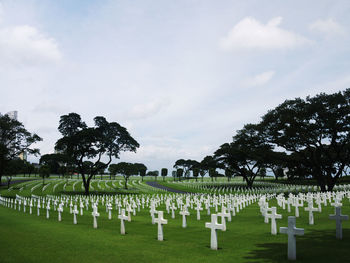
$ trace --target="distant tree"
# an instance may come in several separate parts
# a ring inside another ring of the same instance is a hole
[[[159,177],[159,171],[155,170],[153,171],[149,171],[147,172],[147,176],[153,176],[155,179],[156,182],[158,175]]]
[[[264,138],[258,125],[248,124],[243,129],[239,130],[233,138],[233,142],[221,145],[214,155],[217,161],[226,167],[230,168],[236,173],[243,177],[246,182],[248,187],[251,188],[256,177],[262,168],[266,168],[266,164],[264,156],[266,152],[271,151],[271,146],[265,142]]]
[[[63,165],[59,167],[58,171],[59,179],[61,175],[63,179],[64,178],[68,172],[68,168],[67,166],[63,166]]]
[[[226,177],[228,181],[230,181],[234,174],[234,171],[233,170],[229,168],[225,168],[225,177]]]
[[[108,170],[110,174],[111,177],[112,175],[115,179],[115,177],[118,172],[118,168],[117,164],[110,164],[108,168]]]
[[[45,178],[48,178],[50,175],[50,167],[47,165],[42,165],[39,169],[39,174],[42,179],[43,179],[43,186],[45,182]]]
[[[147,166],[145,164],[141,163],[136,163],[134,164],[136,171],[137,169],[137,175],[138,173],[141,177],[141,178],[143,182],[143,177],[146,176]]]
[[[17,158],[17,159],[10,160],[7,164],[6,169],[5,167],[4,174],[6,175],[7,181],[7,186],[9,189],[10,184],[12,180],[12,177],[21,173],[22,173],[25,168],[25,164],[21,159]]]
[[[263,179],[265,178],[267,174],[265,173],[267,173],[266,168],[264,168],[264,167],[260,169],[258,175],[258,176]]]
[[[176,171],[176,177],[177,177],[180,182],[181,180],[182,175],[183,177],[184,170],[182,168],[178,168]]]
[[[96,173],[99,173],[101,177],[100,178],[102,181],[103,177],[103,176],[105,172],[105,169],[109,166],[106,166],[106,164],[102,162],[99,162],[98,167],[98,172]]]
[[[224,168],[224,166],[220,163],[212,156],[207,156],[203,158],[203,159],[198,165],[198,166],[200,170],[200,174],[202,177],[202,182],[204,177],[206,173],[209,173],[209,175],[213,182],[214,177],[216,177],[216,168]],[[210,175],[210,170],[211,170],[211,174]]]
[[[162,168],[161,171],[161,176],[163,177],[163,181],[164,181],[166,176],[167,176],[168,172],[168,169],[166,168]]]
[[[126,128],[115,122],[109,122],[103,117],[94,117],[95,127],[88,127],[81,119],[80,115],[71,112],[70,114],[61,116],[58,129],[63,136],[56,143],[55,149],[68,157],[77,168],[82,177],[86,195],[89,195],[89,188],[91,179],[102,169],[101,164],[101,159],[103,156],[107,156],[107,163],[103,164],[106,169],[113,159],[113,157],[118,159],[120,152],[127,151],[135,152],[139,145],[135,139],[131,137]],[[88,160],[95,160],[87,173],[83,163]]]
[[[34,173],[35,168],[34,165],[28,162],[27,162],[26,166],[26,170],[29,177],[30,177],[32,173]]]
[[[188,180],[189,175],[190,175],[189,171],[190,171],[192,167],[198,165],[198,162],[194,160],[188,160],[180,159],[176,161],[173,167],[176,168],[182,168],[185,176]]]
[[[136,167],[133,163],[121,162],[119,163],[110,165],[110,170],[113,174],[117,174],[118,173],[123,175],[125,182],[125,189],[128,189],[127,184],[130,177],[130,176],[138,174],[137,173],[137,165]]]
[[[143,180],[146,175],[147,167],[146,169],[144,168],[139,170],[139,175],[141,176],[142,182]]]
[[[176,177],[177,177],[177,173],[176,170],[173,170],[172,173],[173,180],[175,181]]]
[[[217,173],[215,168],[209,168],[209,176],[213,182],[214,177],[215,178],[217,174]]]
[[[297,98],[292,100],[287,100],[263,116],[261,124],[264,130],[266,139],[271,145],[280,150],[299,157],[299,167],[303,172],[307,172],[306,177],[311,176],[316,180],[322,191],[331,191],[338,180],[343,174],[345,167],[349,165],[350,155],[350,131],[349,127],[350,119],[350,88],[344,91],[331,94],[326,94],[322,93],[312,97],[306,97],[306,99]],[[291,166],[287,168],[292,172]]]
[[[199,169],[200,176],[202,177],[202,182],[203,182],[205,174],[207,173],[207,170],[200,168],[199,167],[200,171]]]
[[[199,175],[199,173],[200,169],[197,167],[193,168],[192,169],[193,176],[196,180],[196,183]]]
[[[3,115],[5,116],[0,116],[0,183],[5,171],[6,167],[11,160],[17,159],[20,154],[24,152],[35,155],[39,154],[39,150],[31,147],[31,145],[37,142],[42,140],[38,135],[32,134],[25,129],[22,123],[16,120],[12,119],[7,115]]]
[[[72,163],[70,159],[69,159],[67,155],[56,153],[54,154],[46,154],[41,156],[39,163],[42,164],[48,165],[50,168],[51,173],[60,175],[64,176],[64,173],[62,175],[62,172],[64,172],[67,170],[66,167],[73,164]]]

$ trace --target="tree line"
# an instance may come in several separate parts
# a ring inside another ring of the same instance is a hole
[[[265,176],[268,170],[277,178],[286,176],[290,180],[297,178],[305,179],[310,178],[316,180],[322,191],[331,191],[338,180],[347,173],[350,166],[350,88],[344,91],[328,94],[322,93],[313,97],[309,96],[304,99],[300,98],[285,101],[262,116],[259,123],[247,124],[233,136],[232,141],[222,144],[211,156],[207,156],[200,162],[193,160],[178,159],[174,166],[179,177],[188,177],[191,171],[194,177],[203,176],[208,173],[210,177],[225,176],[229,179],[233,176],[241,176],[246,182],[248,187],[252,187],[253,183],[257,176]],[[224,169],[224,175],[218,173],[216,169]]]
[[[207,156],[200,161],[180,159],[175,162],[172,174],[173,178],[190,178],[191,173],[194,179],[208,175],[212,178],[224,176],[229,180],[234,176],[241,176],[246,182],[248,187],[252,187],[257,176],[265,177],[267,172],[273,173],[276,179],[286,176],[290,180],[297,178],[305,179],[310,178],[315,179],[322,191],[332,190],[338,179],[347,174],[350,164],[350,88],[344,91],[331,94],[322,93],[312,97],[300,98],[285,101],[262,116],[260,122],[253,124],[247,124],[241,129],[236,132],[231,141],[223,144],[211,155]],[[111,163],[113,159],[119,159],[121,152],[136,152],[140,145],[129,133],[126,128],[115,122],[109,122],[102,116],[94,117],[94,126],[88,127],[78,113],[70,113],[60,117],[58,129],[61,135],[55,145],[55,153],[41,156],[40,162],[43,166],[39,173],[44,178],[51,172],[64,176],[76,174],[81,176],[86,194],[89,194],[90,181],[98,174],[103,174],[107,167],[111,177],[121,173],[125,180],[125,187],[130,176],[139,174],[142,178],[147,175],[158,177],[159,171],[147,171],[147,167],[141,163],[130,163],[122,162],[115,164]],[[28,132],[20,122],[5,115],[0,117],[0,180],[5,175],[12,175],[19,165],[18,156],[24,152],[31,154],[38,155],[40,150],[30,147],[35,143],[42,140],[37,134]],[[160,170],[163,178],[168,175],[168,170],[164,168]],[[25,163],[27,169],[31,169],[30,173],[34,172],[33,167]]]

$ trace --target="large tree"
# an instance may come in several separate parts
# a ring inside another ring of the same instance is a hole
[[[111,172],[115,175],[116,174],[122,174],[123,178],[124,176],[125,184],[125,189],[128,189],[127,186],[128,181],[130,177],[130,176],[139,174],[138,173],[138,165],[136,164],[125,162],[121,162],[119,163],[110,165],[109,170]]]
[[[126,151],[136,152],[136,150],[139,146],[138,142],[130,135],[126,128],[115,122],[109,122],[103,117],[99,116],[94,118],[95,127],[88,127],[81,119],[80,115],[76,113],[69,113],[71,114],[61,116],[58,129],[62,136],[56,143],[55,149],[61,153],[66,155],[76,166],[82,177],[86,195],[89,195],[89,188],[91,179],[103,168],[107,168],[113,158],[118,159],[121,152]],[[93,164],[86,169],[83,163],[88,160]],[[105,156],[107,162],[101,168],[101,159]]]
[[[190,173],[190,171],[194,166],[198,165],[198,162],[194,160],[188,159],[189,160],[180,159],[176,161],[173,167],[177,169],[180,168],[182,168],[184,172],[185,178],[189,179],[188,178]]]
[[[9,188],[12,179],[12,175],[13,176],[17,175],[23,172],[25,168],[25,162],[22,160],[18,158],[15,159],[11,160],[10,160],[5,168],[4,173],[6,175],[7,179],[7,187]]]
[[[39,150],[31,147],[34,143],[42,140],[37,134],[33,134],[26,130],[23,124],[16,120],[11,118],[7,115],[3,115],[5,116],[0,116],[0,182],[3,175],[7,166],[11,160],[17,159],[20,154],[24,152],[35,155],[39,154]]]
[[[225,166],[226,169],[229,169],[235,173],[243,177],[246,182],[248,187],[251,188],[257,175],[259,174],[261,169],[266,168],[265,153],[272,150],[270,145],[266,143],[263,136],[261,136],[261,132],[258,126],[253,124],[246,124],[243,129],[239,130],[233,138],[232,142],[221,145],[219,149],[215,152],[214,156],[217,161]]]
[[[136,163],[134,164],[136,171],[137,169],[137,173],[141,176],[142,181],[143,181],[143,177],[146,176],[147,166],[145,164],[141,163]]]
[[[63,154],[57,153],[53,154],[46,154],[41,156],[39,164],[43,164],[47,165],[50,167],[50,171],[52,174],[56,174],[64,176],[68,168],[68,166],[72,166],[72,162],[68,156]]]
[[[163,177],[163,181],[164,181],[166,176],[167,176],[168,172],[168,169],[166,168],[162,168],[161,171],[161,176]]]
[[[214,157],[210,155],[206,156],[205,156],[201,162],[194,166],[199,168],[199,172],[202,178],[202,182],[204,178],[204,177],[208,172],[209,174],[209,170],[213,168],[214,169],[218,168],[218,163],[216,159],[214,159]]]
[[[297,98],[293,100],[288,100],[283,103],[263,116],[261,126],[264,131],[266,140],[275,147],[295,156],[293,159],[298,160],[297,165],[291,168],[298,168],[305,172],[309,172],[312,177],[316,179],[322,191],[332,190],[336,182],[343,174],[345,167],[349,165],[350,155],[350,89],[343,91],[328,95],[323,93],[306,99]]]

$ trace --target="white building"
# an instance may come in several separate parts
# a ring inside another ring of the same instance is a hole
[[[11,111],[6,113],[3,115],[8,115],[11,119],[18,120],[18,111]],[[0,117],[2,115],[0,112]]]

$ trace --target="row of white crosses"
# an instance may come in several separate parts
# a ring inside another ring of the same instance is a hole
[[[192,195],[170,194],[154,195],[124,196],[120,195],[112,196],[57,196],[29,198],[31,204],[30,209],[36,202],[39,216],[41,208],[47,208],[47,217],[49,214],[50,206],[53,205],[55,211],[57,208],[58,216],[58,220],[61,221],[64,207],[69,207],[69,211],[73,216],[73,224],[77,224],[77,217],[80,207],[80,215],[83,215],[83,210],[87,210],[92,207],[93,227],[97,229],[97,220],[100,215],[98,208],[99,205],[105,205],[108,218],[111,219],[111,213],[114,204],[120,220],[120,233],[124,235],[126,233],[125,228],[125,220],[131,221],[131,213],[136,213],[136,207],[139,211],[140,207],[149,207],[152,220],[153,223],[158,225],[158,240],[162,241],[164,237],[163,226],[167,221],[164,217],[163,211],[157,211],[158,206],[165,204],[168,212],[172,211],[172,218],[175,218],[175,210],[179,209],[179,213],[182,217],[182,227],[187,227],[187,217],[190,216],[189,208],[196,210],[197,214],[197,220],[201,219],[200,211],[203,211],[203,204],[206,209],[207,214],[212,216],[212,220],[211,225],[215,226],[215,234],[218,229],[226,231],[226,219],[231,222],[231,217],[236,215],[240,210],[259,199],[260,195],[239,195],[235,194],[219,195]],[[211,238],[211,244],[216,244],[212,246],[212,249],[217,249],[217,239],[212,233]],[[216,214],[211,214],[211,209],[215,210]],[[221,217],[221,225],[216,221]],[[219,227],[214,225],[220,225]]]
[[[285,209],[285,204],[288,204],[288,213],[290,209],[289,205],[292,204],[295,208],[295,216],[288,216],[288,227],[281,227],[279,232],[288,235],[288,260],[296,260],[296,235],[304,235],[304,229],[296,228],[296,218],[299,217],[299,207],[303,207],[303,203],[306,199],[307,203],[308,203],[304,210],[309,212],[309,224],[314,225],[314,219],[313,212],[321,212],[322,208],[321,204],[327,205],[327,200],[335,209],[335,214],[329,216],[329,218],[336,221],[336,239],[342,239],[342,220],[348,220],[348,215],[341,215],[342,198],[346,195],[350,199],[350,192],[342,192],[332,193],[328,192],[326,193],[317,193],[299,194],[297,197],[290,194],[287,200],[281,195],[276,197],[278,205]],[[275,235],[277,234],[276,219],[281,219],[283,216],[276,214],[276,207],[269,208],[266,196],[262,196],[259,201],[260,211],[265,218],[265,223],[268,223],[268,219],[271,219],[271,234]],[[317,208],[313,207],[314,199],[315,197],[315,201],[318,206]],[[332,204],[332,197],[334,201]]]

